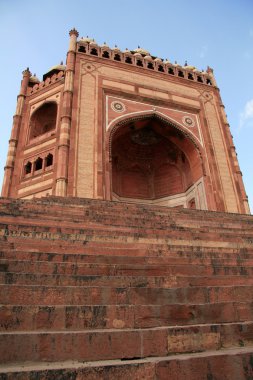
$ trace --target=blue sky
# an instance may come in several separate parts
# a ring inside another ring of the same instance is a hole
[[[12,123],[12,117],[14,113],[23,70],[27,67],[41,79],[43,74],[52,66],[65,60],[68,44],[68,32],[73,26],[79,31],[80,37],[88,35],[94,38],[100,44],[106,42],[112,47],[116,44],[122,49],[134,49],[139,45],[148,50],[154,55],[184,64],[185,60],[200,69],[206,69],[207,65],[213,68],[229,121],[252,211],[253,211],[253,77],[252,72],[253,50],[253,0],[215,0],[211,1],[187,0],[176,1],[168,0],[95,0],[91,1],[81,0],[62,1],[50,0],[0,0],[0,27],[1,43],[0,78],[1,87],[0,96],[0,128],[1,132],[0,149],[0,183],[2,183],[3,173]]]

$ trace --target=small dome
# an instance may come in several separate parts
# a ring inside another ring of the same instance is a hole
[[[82,37],[79,41],[79,42],[86,43],[90,43],[94,41],[94,39],[88,37],[88,36],[86,37]]]
[[[120,52],[120,50],[116,44],[112,50]]]
[[[167,58],[164,62],[164,64],[170,64],[171,63]]]
[[[36,84],[41,82],[40,81],[37,77],[35,73],[34,75],[29,78],[29,82]]]
[[[139,53],[143,55],[150,55],[150,53],[146,50],[144,49],[139,46],[138,47],[138,48],[134,50],[135,53]]]
[[[131,53],[127,47],[123,52],[124,53]]]
[[[184,67],[184,68],[190,70],[194,70],[195,68],[195,66],[187,65],[185,66]]]
[[[90,46],[98,46],[97,42],[96,42],[93,38],[91,42],[90,40]]]
[[[152,61],[153,60],[151,56],[149,55],[147,55],[143,58],[148,61]]]
[[[101,44],[101,48],[109,48],[109,44],[108,46],[105,41],[102,46]]]
[[[142,55],[139,53],[138,52],[134,53],[135,58],[136,57],[138,57],[142,58]]]
[[[51,67],[48,71],[49,72],[53,71],[54,70],[61,71],[65,71],[66,67],[65,64],[64,66],[62,61],[61,64],[56,65]]]
[[[162,59],[157,57],[157,58],[154,59],[155,63],[156,62],[162,63],[163,62]]]
[[[48,77],[57,72],[64,71],[65,71],[66,67],[65,64],[64,66],[62,61],[61,64],[56,65],[50,68],[43,76],[43,81]]]

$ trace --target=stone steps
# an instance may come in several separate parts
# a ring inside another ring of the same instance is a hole
[[[191,263],[189,264],[168,264],[162,263],[161,265],[155,264],[123,264],[86,263],[58,262],[14,260],[0,259],[0,272],[24,273],[57,274],[83,276],[93,276],[97,275],[102,276],[157,276],[191,276],[193,272],[196,277],[202,276],[221,275],[223,276],[230,275],[236,276],[237,275],[249,276],[253,274],[253,267],[246,264],[240,263],[240,265],[220,265],[217,263],[213,263],[209,265]]]
[[[0,340],[0,363],[6,363],[16,361],[29,361],[32,357],[34,361],[55,361],[76,360],[81,361],[141,358],[153,356],[166,356],[172,354],[211,350],[218,350],[222,347],[237,347],[249,345],[253,346],[253,322],[236,323],[203,325],[194,325],[171,327],[164,327],[144,329],[121,329],[76,331],[11,332],[1,333]],[[8,351],[6,349],[6,345],[12,349]]]
[[[252,224],[252,218],[248,215],[240,215],[240,219],[238,219],[238,214],[231,214],[220,212],[205,211],[184,209],[168,208],[167,207],[141,204],[136,204],[124,202],[106,201],[90,199],[74,198],[64,198],[50,196],[50,197],[33,200],[9,199],[1,198],[0,211],[2,215],[29,216],[29,218],[41,212],[44,215],[64,215],[71,211],[72,220],[77,212],[82,218],[89,215],[90,219],[96,212],[100,216],[104,215],[115,216],[115,212],[124,211],[124,215],[131,218],[137,216],[142,218],[149,217],[160,219],[165,218],[171,218],[175,217],[179,220],[184,219],[196,220],[199,222],[203,220],[217,225],[217,222],[228,221],[234,225],[244,223]],[[121,215],[116,215],[116,217],[121,217]]]
[[[68,330],[109,329],[130,328],[128,329],[150,328],[166,326],[174,326],[198,324],[206,324],[240,322],[250,321],[253,320],[253,301],[249,302],[240,302],[229,301],[220,303],[190,304],[150,305],[75,305],[45,306],[37,305],[33,306],[29,305],[8,305],[0,306],[0,332],[7,332],[21,331],[56,330],[61,331]]]
[[[48,239],[42,239],[38,242],[35,240],[39,245],[37,249],[33,239],[23,239],[18,241],[12,237],[12,242],[6,240],[2,242],[0,238],[0,258],[5,258],[24,259],[28,258],[34,261],[30,255],[43,258],[46,254],[46,261],[53,261],[54,255],[60,255],[63,257],[72,257],[76,260],[82,259],[83,256],[99,256],[110,257],[117,257],[117,256],[134,258],[138,261],[137,257],[143,257],[148,261],[150,257],[154,258],[157,257],[164,261],[168,258],[182,258],[191,259],[207,260],[220,259],[218,260],[232,259],[236,261],[253,259],[253,244],[243,248],[238,244],[226,244],[220,246],[210,243],[190,246],[183,243],[185,241],[170,241],[162,244],[150,242],[149,244],[140,242],[136,243],[128,242],[115,243],[108,241],[56,241],[56,244],[52,241]]]
[[[21,231],[24,235],[32,230],[35,233],[50,232],[56,236],[62,235],[65,238],[74,234],[78,235],[97,236],[109,236],[112,240],[116,233],[118,237],[134,236],[135,239],[145,238],[145,237],[161,239],[165,237],[180,239],[180,238],[196,240],[206,240],[206,239],[219,241],[221,238],[226,241],[237,242],[247,242],[252,243],[253,239],[253,225],[248,228],[242,227],[236,229],[231,227],[227,228],[217,227],[215,229],[208,226],[204,227],[194,228],[194,225],[184,227],[181,225],[158,225],[153,220],[148,228],[140,220],[135,224],[125,219],[122,220],[122,225],[117,226],[112,223],[109,217],[106,217],[105,221],[99,224],[90,224],[81,219],[80,222],[71,222],[67,223],[60,218],[58,218],[53,221],[47,218],[44,221],[37,216],[36,223],[36,227],[34,227],[34,220],[23,220],[18,223],[17,218],[8,218],[2,219],[0,226],[1,236],[12,236],[13,230],[17,231]],[[8,223],[13,225],[7,228]]]
[[[199,303],[210,303],[234,301],[235,302],[246,302],[253,299],[253,286],[247,285],[240,286],[204,287],[168,288],[125,287],[121,288],[113,287],[102,287],[63,286],[59,287],[34,285],[9,285],[1,284],[2,291],[1,300],[1,305],[35,305],[39,303],[41,305],[63,305],[65,304],[72,305],[162,305],[180,303],[178,304]]]
[[[3,249],[0,252],[0,259],[7,260],[29,261],[32,262],[43,261],[55,263],[63,263],[63,262],[79,264],[84,263],[121,264],[138,264],[181,265],[189,264],[196,265],[229,266],[253,266],[253,249],[251,254],[249,251],[238,252],[236,255],[233,253],[222,254],[219,252],[210,252],[201,251],[196,252],[192,251],[176,251],[174,252],[170,250],[157,252],[158,251],[150,252],[150,255],[145,255],[146,251],[140,252],[143,254],[139,255],[139,250],[128,250],[132,255],[122,255],[121,250],[114,252],[112,247],[105,248],[102,252],[94,250],[81,253],[77,255],[75,253],[51,252],[40,250],[40,252],[36,252],[24,250],[21,251],[12,249]]]
[[[74,379],[97,380],[105,379],[108,380],[114,380],[118,379],[125,380],[141,380],[206,380],[237,380],[241,379],[250,380],[253,375],[252,364],[253,348],[250,346],[245,348],[222,349],[219,351],[210,350],[205,352],[189,353],[178,355],[172,355],[164,357],[158,357],[128,360],[108,360],[87,362],[73,361],[75,360],[56,362],[28,362],[25,366],[18,362],[8,365],[0,366],[1,379],[6,380],[50,380],[55,379],[59,380]]]
[[[3,218],[11,217],[12,222],[20,219],[24,222],[25,219],[31,224],[34,218],[38,220],[43,224],[43,220],[51,223],[61,221],[61,227],[69,224],[73,225],[77,223],[85,223],[86,227],[91,224],[92,228],[100,227],[123,226],[131,229],[136,227],[141,230],[156,227],[158,234],[160,229],[168,231],[168,226],[171,230],[176,229],[180,234],[180,230],[189,231],[196,229],[205,232],[212,232],[213,228],[216,232],[226,232],[230,235],[234,229],[239,235],[248,232],[252,238],[252,218],[247,215],[241,216],[239,221],[235,214],[228,214],[195,210],[180,210],[144,205],[136,205],[117,202],[95,201],[97,200],[86,200],[83,204],[79,198],[78,203],[80,204],[75,204],[73,199],[68,203],[64,201],[51,198],[52,199],[36,200],[36,203],[27,201],[23,205],[19,199],[14,208],[11,203],[1,204],[0,211]],[[55,226],[59,227],[59,224]]]
[[[181,210],[162,207],[83,199],[49,197],[38,200],[0,200],[0,362],[0,379],[126,379],[130,378],[137,379],[237,380],[253,378],[253,220],[251,216],[192,210]]]
[[[48,274],[28,273],[6,272],[0,272],[0,284],[19,285],[31,285],[52,286],[56,287],[67,286],[91,287],[89,286],[104,287],[112,286],[117,287],[136,287],[159,288],[173,288],[193,286],[197,287],[214,286],[231,286],[231,284],[239,286],[240,285],[253,285],[253,277],[243,274],[234,275],[226,274],[228,275],[204,276],[170,275],[166,276],[140,276],[136,275],[128,276],[114,274],[110,275],[82,275]]]

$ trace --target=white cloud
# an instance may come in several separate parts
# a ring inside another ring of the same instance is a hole
[[[240,128],[247,126],[247,127],[249,126],[253,127],[253,98],[246,103],[243,111],[240,115]]]

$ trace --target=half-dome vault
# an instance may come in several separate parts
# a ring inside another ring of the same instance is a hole
[[[197,148],[191,140],[181,131],[171,124],[153,115],[145,118],[133,120],[124,123],[124,125],[119,125],[112,138],[111,145],[112,187],[113,197],[116,199],[127,199],[133,201],[143,200],[147,202],[162,203],[173,206],[193,207],[200,206],[200,202],[199,197],[196,191],[196,184],[202,179],[203,175],[201,158]]]

